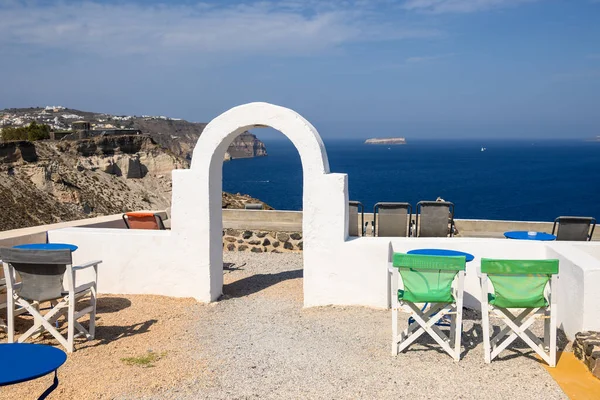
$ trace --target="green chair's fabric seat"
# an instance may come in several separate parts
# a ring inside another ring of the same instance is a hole
[[[544,296],[539,296],[536,294],[532,295],[527,298],[523,298],[522,296],[518,299],[508,299],[504,297],[497,296],[491,293],[488,293],[488,303],[495,306],[505,308],[530,308],[547,307],[548,303]]]
[[[492,305],[503,308],[530,308],[547,307],[548,303],[544,295],[545,288],[552,275],[558,273],[558,260],[553,259],[541,260],[519,260],[489,259],[483,258],[481,262],[481,273],[486,273],[493,286],[494,294],[488,294],[488,302]]]
[[[452,294],[448,294],[445,289],[433,292],[423,293],[419,294],[407,293],[404,290],[400,289],[398,291],[398,300],[403,301],[415,303],[451,303],[456,302]]]
[[[404,289],[398,291],[398,299],[402,301],[414,303],[454,303],[455,300],[452,294],[452,284],[459,271],[465,271],[466,261],[465,256],[434,256],[398,253],[394,253],[392,262],[394,267],[397,268],[401,277]]]

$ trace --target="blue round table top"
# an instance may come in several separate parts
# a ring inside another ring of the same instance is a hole
[[[473,254],[468,253],[454,250],[444,249],[437,249],[433,248],[431,249],[416,249],[408,251],[407,254],[427,255],[438,256],[465,256],[467,262],[471,262],[474,258]]]
[[[69,250],[72,252],[77,250],[79,248],[75,245],[62,243],[39,243],[35,244],[25,244],[13,246],[13,248],[23,249],[38,250]]]
[[[27,381],[41,377],[55,371],[66,361],[67,357],[65,352],[57,348],[47,345],[19,343],[12,343],[8,344],[0,344],[0,361],[0,386],[9,385]]]
[[[506,238],[522,240],[530,240],[547,241],[551,241],[556,240],[556,236],[543,232],[539,232],[517,231],[510,231],[503,233]]]

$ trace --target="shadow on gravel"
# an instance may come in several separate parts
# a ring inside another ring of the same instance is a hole
[[[94,347],[107,344],[121,339],[141,334],[148,332],[151,326],[159,321],[155,319],[151,319],[146,321],[129,325],[101,325],[96,327],[96,333],[95,338],[97,342],[85,347]],[[86,343],[85,339],[81,338],[82,343]],[[87,328],[87,324],[83,325]]]
[[[106,313],[112,313],[120,311],[127,308],[131,306],[131,301],[125,298],[117,297],[99,297],[97,300],[97,314]]]
[[[532,349],[523,341],[519,337],[510,344],[506,350],[493,360],[493,362],[504,361],[519,357],[525,357],[543,363]],[[480,323],[474,323],[471,328],[467,330],[463,330],[461,341],[463,349],[461,354],[461,358],[465,357],[469,352],[479,345],[483,346],[483,331]],[[441,354],[447,353],[437,344],[433,338],[425,333],[414,342],[424,347],[422,348],[408,348],[405,352],[416,351],[414,352],[429,351],[435,351]],[[569,342],[563,331],[559,329],[557,333],[557,349],[559,353],[563,351]],[[465,309],[463,318],[476,320],[479,315],[480,319],[480,312]],[[500,332],[500,326],[493,326],[492,331],[492,337]],[[447,336],[449,333],[449,327],[439,327]]]
[[[228,284],[223,285],[223,298],[234,298],[247,296],[261,291],[278,283],[288,280],[302,278],[303,276],[303,270],[301,269],[290,271],[286,271],[273,274],[258,274],[247,277]]]

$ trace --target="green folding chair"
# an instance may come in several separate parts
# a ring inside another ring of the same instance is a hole
[[[484,343],[485,362],[489,363],[513,342],[518,336],[526,343],[545,361],[552,367],[556,366],[557,331],[557,305],[555,293],[560,262],[556,259],[540,260],[521,260],[481,259],[482,323]],[[534,335],[529,328],[537,318],[544,318],[544,342]],[[496,335],[490,339],[489,323],[490,313],[501,319],[504,324]],[[492,285],[492,291],[487,287],[490,281]],[[511,310],[515,309],[515,315]]]
[[[392,354],[396,355],[405,349],[426,331],[456,362],[460,359],[461,349],[463,293],[466,260],[464,256],[435,256],[394,253],[391,272],[398,281],[398,287],[402,286],[392,300]],[[407,329],[398,334],[398,311],[407,305],[411,313]],[[435,324],[447,314],[451,317],[449,337]],[[417,304],[429,303],[429,306],[421,310]],[[456,280],[455,289],[452,285]]]

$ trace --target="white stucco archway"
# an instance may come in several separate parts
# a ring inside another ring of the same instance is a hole
[[[305,300],[311,295],[312,283],[318,281],[318,270],[323,263],[329,261],[319,256],[323,250],[330,252],[337,245],[344,243],[348,230],[347,223],[348,201],[347,178],[346,174],[331,174],[325,148],[317,130],[304,118],[292,110],[266,103],[250,103],[233,108],[217,117],[207,125],[194,150],[190,170],[173,170],[172,233],[180,251],[184,252],[184,258],[200,270],[200,280],[196,298],[205,301],[214,301],[221,295],[223,283],[222,222],[221,200],[222,184],[222,165],[225,152],[235,137],[244,131],[257,127],[271,127],[281,132],[293,143],[300,155],[303,171],[303,220],[305,305],[312,302]]]

